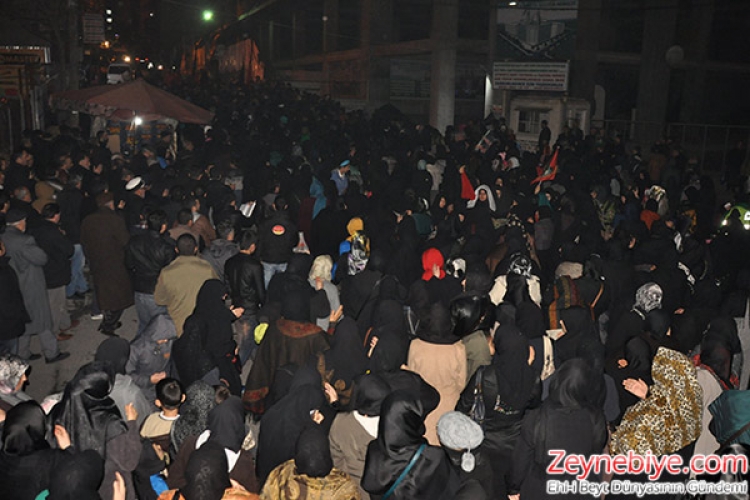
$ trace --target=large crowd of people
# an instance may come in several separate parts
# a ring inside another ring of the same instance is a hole
[[[26,133],[12,155],[0,160],[0,384],[0,497],[18,499],[216,500],[223,499],[548,499],[547,481],[573,478],[551,474],[552,449],[585,456],[634,453],[653,456],[743,453],[749,444],[750,314],[750,232],[742,210],[724,208],[747,199],[739,168],[733,167],[724,190],[677,144],[667,139],[646,150],[593,127],[587,135],[573,123],[554,138],[544,122],[534,150],[524,150],[502,117],[493,115],[442,131],[413,122],[389,105],[369,115],[286,85],[260,82],[254,85],[179,86],[174,90],[216,112],[211,128],[188,126],[166,131],[128,157],[110,152],[106,130],[87,142],[70,126]],[[66,300],[93,297],[90,320],[100,321],[101,344],[60,393],[35,402],[23,389],[32,362],[70,363],[70,353],[60,350],[81,319],[71,319]],[[137,332],[131,343],[123,338],[122,312],[133,305],[137,315]],[[661,481],[685,481],[691,473],[663,475]],[[605,483],[613,477],[597,472],[586,479]],[[42,353],[31,353],[31,336],[37,336]],[[624,478],[645,481],[646,475],[631,473]]]

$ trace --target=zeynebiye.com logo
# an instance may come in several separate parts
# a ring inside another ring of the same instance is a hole
[[[550,450],[549,455],[553,458],[547,469],[548,475],[572,475],[578,480],[586,480],[593,474],[623,475],[628,474],[647,474],[649,481],[656,481],[665,473],[672,475],[693,473],[697,475],[706,474],[747,474],[749,468],[748,457],[741,455],[694,455],[686,465],[680,455],[670,455],[656,456],[649,452],[642,455],[636,453],[631,450],[624,454],[611,456],[602,454],[589,456],[577,454],[568,454],[563,450]]]

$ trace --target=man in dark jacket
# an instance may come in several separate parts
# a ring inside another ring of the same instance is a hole
[[[125,249],[125,264],[130,274],[133,286],[135,304],[139,322],[136,336],[140,335],[155,316],[166,313],[166,307],[157,305],[154,300],[154,290],[161,270],[174,260],[176,256],[175,248],[176,244],[169,236],[167,230],[167,217],[165,212],[161,210],[154,210],[147,217],[148,231],[131,237]]]
[[[62,191],[58,194],[57,201],[60,206],[60,225],[65,235],[74,245],[74,253],[71,263],[71,280],[66,289],[66,295],[69,299],[74,296],[80,297],[90,289],[84,274],[85,258],[80,241],[80,233],[82,217],[82,209],[84,201],[84,195],[82,191],[82,177],[78,175],[71,175]]]
[[[29,228],[29,232],[35,239],[37,243],[48,256],[47,262],[43,268],[52,316],[53,330],[59,341],[69,340],[73,335],[65,332],[79,323],[72,324],[70,316],[67,310],[65,288],[71,281],[71,259],[74,253],[73,243],[66,238],[59,224],[61,215],[60,206],[56,203],[48,203],[43,208],[41,214],[43,220],[34,227]]]
[[[234,225],[230,219],[225,219],[218,223],[216,227],[217,238],[206,248],[202,251],[202,257],[211,264],[219,277],[224,281],[224,271],[227,260],[236,255],[239,251],[237,243],[234,242],[235,236]]]
[[[4,244],[0,240],[0,353],[7,352],[17,355],[18,347],[18,338],[24,333],[26,324],[31,320],[25,307],[17,275],[9,263],[9,257],[5,255],[6,251]]]
[[[33,157],[27,149],[22,149],[13,155],[13,160],[6,172],[4,187],[9,193],[19,187],[26,187],[30,193],[33,192],[35,182],[31,165],[33,164]]]
[[[130,238],[124,220],[114,211],[114,197],[110,192],[98,194],[96,200],[98,210],[85,218],[81,226],[81,241],[86,257],[89,261],[98,305],[103,314],[103,320],[99,330],[106,335],[115,335],[115,330],[122,325],[119,320],[124,309],[134,304],[130,277],[124,263],[124,250]]]
[[[264,276],[264,286],[267,288],[270,281],[274,274],[285,271],[293,250],[299,239],[296,228],[287,211],[288,205],[285,198],[277,195],[273,206],[274,210],[270,217],[261,225],[260,236],[260,258],[263,266]]]
[[[245,308],[243,314],[235,323],[235,330],[238,338],[236,343],[240,346],[239,355],[242,365],[254,354],[256,345],[253,337],[253,333],[258,324],[258,312],[260,307],[265,301],[265,291],[263,279],[263,268],[254,255],[257,245],[258,237],[255,231],[250,230],[244,232],[240,242],[238,254],[226,261],[224,272],[225,281],[229,289],[233,306]]]
[[[47,255],[36,243],[33,237],[25,233],[27,228],[25,215],[23,211],[11,209],[6,216],[6,230],[2,237],[10,261],[10,265],[16,273],[26,309],[31,319],[25,326],[24,333],[18,340],[18,356],[28,360],[38,359],[41,355],[37,354],[32,355],[30,349],[31,336],[36,334],[48,364],[68,358],[70,354],[59,351],[56,337],[52,332],[52,320],[46,288],[43,267],[47,262]]]

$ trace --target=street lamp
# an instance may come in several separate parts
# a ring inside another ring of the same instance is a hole
[[[204,10],[202,13],[202,17],[205,22],[209,22],[213,20],[214,14],[215,13],[211,10]]]

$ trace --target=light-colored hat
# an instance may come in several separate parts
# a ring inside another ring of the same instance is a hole
[[[141,188],[145,186],[145,182],[143,180],[140,176],[137,176],[132,179],[126,184],[126,190],[129,191],[133,191]]]
[[[450,449],[458,451],[464,451],[461,461],[461,466],[464,471],[471,472],[475,466],[475,457],[470,451],[480,446],[484,438],[484,433],[480,425],[464,414],[456,411],[452,411],[444,414],[439,420],[437,426],[438,437],[442,445]]]

